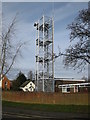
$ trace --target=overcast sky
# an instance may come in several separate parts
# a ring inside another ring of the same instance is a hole
[[[37,2],[33,2],[35,3],[29,2],[28,3],[22,2],[9,2],[5,3],[5,1],[2,5],[4,17],[6,24],[8,25],[18,11],[19,13],[18,18],[18,22],[16,27],[17,29],[16,33],[15,42],[22,41],[30,41],[27,46],[22,48],[22,57],[19,57],[13,66],[14,76],[16,75],[18,71],[21,71],[27,74],[29,70],[35,70],[35,44],[36,34],[36,30],[33,25],[34,25],[34,22],[38,21],[42,16],[43,14],[50,17],[54,16],[54,52],[58,54],[58,45],[61,49],[61,51],[64,51],[70,44],[69,36],[70,30],[68,30],[66,29],[68,24],[70,24],[78,14],[78,13],[80,10],[88,8],[88,3],[86,2],[73,2],[75,3],[69,2],[59,2],[55,3],[51,2],[46,3],[42,2],[43,3]],[[76,78],[80,78],[86,75],[87,77],[87,70],[82,72],[83,73],[77,73],[77,70],[75,71],[70,68],[69,70],[64,69],[63,63],[62,63],[60,58],[57,58],[55,62],[55,77],[63,77],[72,78],[72,77]]]

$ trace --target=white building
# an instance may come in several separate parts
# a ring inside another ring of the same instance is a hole
[[[26,81],[20,86],[20,90],[21,88],[25,93],[26,91],[33,92],[35,91],[35,84],[31,81]]]
[[[86,89],[90,87],[90,83],[79,83],[75,84],[67,84],[59,85],[59,88],[62,88],[62,93],[70,93],[71,92],[71,88],[75,94],[76,91],[77,92],[79,92],[81,88],[86,88]]]
[[[65,78],[55,78],[55,92],[69,93],[83,92],[86,92],[87,90],[87,93],[90,87],[90,83],[85,80],[80,79],[76,79],[72,78],[73,79]]]

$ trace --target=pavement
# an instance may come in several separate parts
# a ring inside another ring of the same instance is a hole
[[[69,113],[55,112],[40,111],[28,110],[15,107],[3,107],[2,110],[2,117],[3,119],[1,120],[9,120],[13,119],[17,120],[15,119],[24,120],[22,119],[28,120],[26,119],[31,120],[31,119],[34,120],[43,120],[41,119],[46,120],[89,120],[90,118],[89,119],[89,114],[77,113]]]

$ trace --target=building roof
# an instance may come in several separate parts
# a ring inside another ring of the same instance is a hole
[[[79,82],[77,81],[83,82],[87,81],[85,80],[80,79],[68,78],[54,78],[55,81],[74,81]]]
[[[25,87],[28,83],[33,82],[28,80],[24,82],[20,87]]]
[[[24,87],[31,81],[26,81],[19,87]]]
[[[68,87],[72,86],[76,86],[77,85],[81,87],[85,87],[85,85],[90,85],[90,82],[86,82],[88,83],[83,83],[71,84],[67,84],[59,85],[59,89],[61,87],[65,87],[70,86]]]

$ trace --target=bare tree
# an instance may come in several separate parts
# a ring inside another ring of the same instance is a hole
[[[32,70],[31,69],[28,73],[28,79],[33,80],[34,75]]]
[[[79,68],[81,70],[85,69],[85,66],[88,64],[90,64],[90,10],[88,9],[84,9],[86,10],[81,10],[79,13],[79,14],[72,24],[68,25],[68,27],[67,28],[71,30],[70,37],[70,42],[71,42],[77,39],[79,41],[75,43],[74,44],[69,46],[70,47],[66,49],[65,52],[66,53],[61,53],[59,54],[64,56],[64,61],[63,59],[64,64],[66,67],[70,66],[74,68],[74,69]]]
[[[20,51],[20,48],[26,43],[24,42],[22,43],[18,42],[17,47],[14,43],[16,42],[13,42],[13,38],[15,41],[14,36],[15,38],[16,28],[15,30],[16,26],[17,20],[17,14],[11,22],[11,25],[10,23],[8,27],[5,26],[7,25],[3,24],[5,27],[6,28],[2,27],[2,33],[0,41],[1,40],[0,48],[1,47],[0,62],[0,68],[1,66],[0,70],[1,68],[0,74],[4,76],[5,75],[8,73],[13,65],[15,60],[17,56]]]

